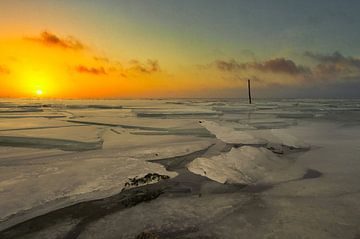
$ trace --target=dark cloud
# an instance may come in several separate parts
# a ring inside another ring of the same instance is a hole
[[[313,52],[305,52],[305,56],[306,56],[313,60],[317,62],[317,65],[313,69],[313,73],[314,77],[325,80],[337,79],[354,78],[360,78],[360,59],[352,57],[346,57],[342,55],[342,54],[338,52],[334,52],[333,54],[328,55],[312,53]]]
[[[107,75],[107,74],[104,68],[102,67],[94,68],[96,67],[88,67],[81,65],[80,65],[76,67],[76,71],[80,73],[84,73],[96,75]]]
[[[225,61],[221,60],[214,61],[216,68],[222,71],[239,71],[254,70],[262,72],[281,73],[292,75],[303,74],[308,72],[309,70],[302,66],[297,65],[291,60],[283,58],[276,58],[272,59],[262,62],[257,62],[239,63],[234,60]]]
[[[305,67],[297,65],[291,60],[290,60],[283,58],[275,58],[277,59],[272,59],[264,62],[262,63],[254,63],[254,68],[264,72],[285,73],[292,75],[307,73],[308,71]]]
[[[140,61],[136,60],[132,60],[130,63],[131,67],[130,68],[141,73],[152,73],[159,72],[161,71],[160,66],[157,60],[150,60],[150,59],[145,62],[146,63],[141,63]]]
[[[46,31],[45,31],[41,33],[39,37],[27,37],[24,39],[37,42],[43,44],[47,46],[53,46],[60,47],[66,49],[81,50],[85,48],[83,44],[78,40],[73,37],[69,36],[62,38],[50,32]]]
[[[242,65],[244,64],[239,64],[237,61],[233,60],[223,61],[225,60],[216,60],[214,63],[214,64],[218,70],[225,71],[234,71],[238,70],[243,69]]]
[[[329,55],[319,54],[307,51],[307,52],[304,53],[304,55],[317,61],[322,63],[326,63],[328,64],[330,63],[337,64],[339,63],[349,65],[360,68],[360,59],[352,57],[346,57],[342,55],[342,54],[338,52],[334,52],[334,53]]]
[[[78,73],[84,73],[96,75],[117,75],[124,78],[128,78],[130,76],[145,74],[149,74],[161,71],[158,61],[154,60],[148,60],[144,63],[137,60],[130,61],[128,66],[124,66],[119,62],[103,57],[92,57],[96,61],[101,65],[97,67],[90,67],[83,65],[79,65],[75,68]]]
[[[293,60],[282,58],[278,58],[267,60],[261,62],[257,61],[240,63],[235,60],[230,60],[226,61],[222,60],[217,60],[207,66],[214,67],[221,72],[228,72],[232,74],[233,78],[248,78],[246,79],[256,78],[260,79],[263,84],[278,82],[279,83],[288,84],[294,82],[300,83],[301,81],[305,82],[328,81],[360,81],[360,59],[358,58],[345,56],[338,52],[334,52],[333,54],[319,54],[311,52],[305,52],[304,55],[312,60],[311,63],[312,67],[307,67],[297,64]]]
[[[10,70],[5,66],[4,65],[0,65],[0,74],[10,74]]]

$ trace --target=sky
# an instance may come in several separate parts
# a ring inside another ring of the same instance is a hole
[[[360,1],[351,0],[205,0],[62,0],[0,0],[0,97],[87,98],[246,98],[246,81],[251,79],[254,98],[360,98],[360,19]]]

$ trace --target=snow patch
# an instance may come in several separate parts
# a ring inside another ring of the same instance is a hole
[[[294,168],[288,171],[283,170],[291,167],[290,162],[280,158],[275,155],[270,151],[264,148],[257,148],[249,146],[244,146],[240,148],[233,148],[230,152],[208,158],[198,158],[193,161],[187,166],[190,171],[196,174],[204,176],[221,183],[249,184],[258,183],[272,183],[293,178],[300,177],[304,173],[303,169]]]
[[[298,149],[306,149],[310,148],[310,145],[295,137],[285,132],[285,130],[281,129],[272,129],[271,131],[272,135],[273,135],[279,140],[281,144],[286,146]]]
[[[219,139],[226,143],[232,144],[253,145],[260,145],[268,143],[266,142],[268,141],[262,139],[256,138],[249,133],[247,132],[241,131],[237,131],[232,128],[219,125],[220,124],[210,121],[200,121],[200,124],[213,134]]]
[[[98,157],[88,158],[89,154],[79,157],[69,155],[65,156],[70,160],[49,160],[40,164],[20,165],[5,167],[0,167],[0,222],[12,215],[29,209],[43,207],[56,208],[56,203],[63,203],[62,206],[70,205],[85,198],[88,200],[94,198],[105,197],[120,192],[129,178],[138,177],[142,177],[149,173],[155,173],[171,177],[175,177],[177,173],[168,171],[161,165],[140,159],[124,157]]]

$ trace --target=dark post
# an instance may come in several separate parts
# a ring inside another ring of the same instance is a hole
[[[252,104],[251,91],[250,79],[248,79],[248,90],[249,104]]]

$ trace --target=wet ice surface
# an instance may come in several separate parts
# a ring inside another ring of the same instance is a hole
[[[264,148],[257,148],[248,146],[244,146],[240,148],[234,148],[229,152],[208,158],[198,158],[191,162],[187,167],[192,172],[209,178],[220,183],[241,184],[247,185],[259,183],[266,184],[272,184],[286,180],[301,178],[305,171],[301,168],[293,169],[290,168],[290,162],[277,156],[269,150]]]
[[[135,238],[140,235],[159,238],[357,238],[360,234],[360,183],[360,100],[291,100],[273,101],[259,100],[252,106],[241,100],[120,100],[66,101],[6,100],[0,102],[0,238]],[[162,180],[147,180],[154,175],[168,175]],[[140,185],[125,186],[129,178]]]

